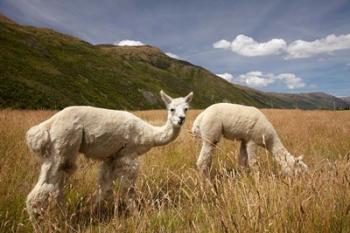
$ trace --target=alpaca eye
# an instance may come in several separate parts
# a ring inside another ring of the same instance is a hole
[[[171,108],[170,111],[173,112],[176,110],[173,108]]]
[[[188,108],[185,108],[184,111],[187,112],[188,110]]]

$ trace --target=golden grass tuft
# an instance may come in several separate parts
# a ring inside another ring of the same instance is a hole
[[[110,214],[99,218],[89,213],[95,188],[96,170],[98,163],[79,157],[78,170],[66,184],[67,215],[61,225],[54,225],[48,219],[46,229],[62,232],[239,232],[350,232],[350,112],[339,111],[263,110],[273,124],[290,152],[296,155],[304,154],[306,162],[311,169],[309,174],[298,177],[284,178],[279,176],[279,170],[264,149],[259,150],[260,177],[255,176],[239,169],[236,160],[238,149],[238,143],[224,140],[219,144],[215,157],[213,186],[203,184],[195,168],[195,162],[201,146],[189,133],[192,122],[199,111],[193,110],[177,140],[167,146],[155,148],[140,158],[142,166],[137,185],[137,194],[140,210],[132,214],[120,213],[117,208],[111,210]],[[24,142],[24,134],[29,127],[46,119],[54,113],[53,111],[19,111],[1,110],[0,115],[0,232],[33,232],[25,210],[25,198],[35,183],[39,172],[40,161],[28,151]],[[144,119],[159,124],[165,120],[165,111],[144,111],[135,113]]]

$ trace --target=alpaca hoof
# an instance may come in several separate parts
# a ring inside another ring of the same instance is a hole
[[[141,208],[141,202],[133,199],[124,200],[126,199],[124,199],[122,200],[117,201],[114,207],[114,215],[119,216],[134,216],[138,215]]]
[[[92,209],[92,214],[95,216],[100,216],[109,211],[110,209],[110,205],[106,202],[108,201],[100,201],[95,203]]]

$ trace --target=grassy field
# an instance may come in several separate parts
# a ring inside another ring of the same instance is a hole
[[[250,232],[350,232],[350,111],[345,111],[263,110],[276,128],[287,148],[295,155],[305,154],[305,163],[311,168],[309,174],[298,177],[284,178],[279,175],[279,170],[265,150],[259,149],[260,165],[260,177],[254,176],[240,169],[237,164],[238,143],[224,140],[218,146],[215,158],[214,187],[204,185],[195,168],[195,161],[200,148],[199,143],[188,133],[197,111],[192,110],[180,136],[172,143],[163,147],[155,148],[140,158],[142,166],[137,183],[137,196],[140,203],[140,210],[134,214],[121,213],[117,211],[104,218],[98,219],[80,210],[92,205],[96,180],[97,162],[87,160],[80,156],[78,163],[78,170],[67,183],[66,190],[68,217],[61,226],[57,226],[56,231],[65,232]],[[35,183],[39,172],[40,161],[28,151],[24,142],[24,134],[29,127],[46,119],[54,113],[53,111],[19,111],[1,110],[0,115],[0,232],[33,232],[24,207],[25,198]],[[145,111],[135,113],[147,121],[159,124],[165,120],[165,111]]]

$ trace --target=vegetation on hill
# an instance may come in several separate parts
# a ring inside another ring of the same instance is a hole
[[[265,106],[244,93],[235,87],[216,77],[209,72],[199,67],[194,66],[189,63],[173,59],[165,55],[158,49],[148,46],[134,47],[94,46],[76,38],[58,33],[48,29],[41,29],[19,25],[1,20],[0,25],[0,107],[37,109],[42,108],[60,108],[70,105],[92,105],[109,108],[142,109],[163,107],[159,95],[159,90],[163,89],[173,96],[179,96],[193,90],[196,95],[194,107],[205,107],[208,103],[219,102],[224,100],[259,106]]]
[[[293,103],[290,99],[257,91],[253,89],[233,85],[215,75],[203,68],[184,61],[171,58],[158,49],[150,46],[124,47],[109,45],[92,45],[77,38],[59,33],[49,29],[18,25],[4,16],[0,16],[0,108],[30,109],[58,109],[71,105],[91,105],[101,107],[119,109],[139,109],[164,108],[159,96],[159,89],[164,90],[173,96],[180,96],[194,90],[195,96],[192,107],[203,108],[217,102],[229,102],[257,106],[257,107],[294,108],[297,104],[298,108],[332,108],[333,104],[322,103],[314,104]]]

